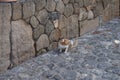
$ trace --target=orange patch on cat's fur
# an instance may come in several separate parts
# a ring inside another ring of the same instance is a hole
[[[60,44],[65,45],[69,45],[70,44],[70,40],[68,39],[62,39],[60,42]]]

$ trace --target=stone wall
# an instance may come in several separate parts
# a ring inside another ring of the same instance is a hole
[[[0,72],[5,71],[9,68],[10,68],[26,60],[39,55],[42,53],[55,49],[57,46],[57,42],[62,38],[74,38],[82,35],[85,33],[94,29],[101,24],[111,19],[119,16],[120,14],[119,4],[119,0],[18,0],[17,2],[13,3],[0,3]],[[102,19],[98,16],[102,14]]]

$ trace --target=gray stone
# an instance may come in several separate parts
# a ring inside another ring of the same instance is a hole
[[[64,4],[68,4],[69,0],[63,0]]]
[[[56,2],[55,4],[54,0],[47,0],[46,9],[49,11],[54,11],[56,6]]]
[[[57,42],[53,42],[49,45],[48,49],[51,50],[53,50],[58,48],[58,46]]]
[[[66,80],[76,80],[76,75],[77,75],[75,71],[66,71],[61,74],[64,78]]]
[[[54,30],[54,26],[51,21],[48,21],[45,27],[45,32],[47,35],[51,35],[49,34],[53,31],[51,30]]]
[[[37,41],[36,44],[37,51],[38,51],[43,48],[47,48],[49,45],[49,40],[47,35],[46,34],[42,34]]]
[[[75,14],[79,14],[80,10],[79,4],[78,3],[74,3],[74,12]]]
[[[64,4],[62,0],[60,0],[57,2],[56,9],[57,11],[61,13],[65,12],[64,11]]]
[[[108,68],[112,66],[110,63],[106,62],[102,62],[98,64],[97,67],[97,68],[102,69],[103,69],[103,70]]]
[[[88,6],[92,4],[93,0],[89,1],[91,0],[83,0],[84,2],[84,6]]]
[[[46,24],[48,20],[48,12],[44,9],[40,11],[37,15],[37,17],[41,24]]]
[[[118,66],[114,66],[107,68],[106,71],[112,73],[119,75],[120,75],[120,67]]]
[[[94,14],[92,10],[89,10],[87,13],[87,19],[90,20],[94,18]]]
[[[61,15],[59,19],[59,20],[58,24],[59,22],[58,27],[60,30],[66,27],[66,20],[67,20],[65,16],[63,15]]]
[[[65,7],[64,11],[64,15],[67,17],[68,17],[72,15],[74,10],[73,11],[73,7],[72,4],[67,4]]]
[[[79,23],[81,24],[80,27],[81,25],[80,31],[80,35],[84,35],[83,34],[92,30],[96,28],[97,28],[99,20],[100,19],[96,18],[93,20],[86,20]],[[91,25],[90,26],[90,24],[91,24]]]
[[[34,56],[35,56],[34,42],[32,38],[32,31],[31,26],[27,24],[22,20],[17,20],[19,21],[12,21],[12,61],[13,61],[15,65],[20,63]]]
[[[86,19],[87,19],[87,10],[84,8],[80,8],[79,12],[80,10],[79,15],[79,20],[82,21]]]
[[[23,5],[23,18],[25,19],[30,17],[34,15],[35,11],[35,6],[34,2],[25,2]]]
[[[30,75],[26,73],[19,73],[18,76],[22,79],[29,79],[30,77]]]
[[[109,60],[107,58],[101,57],[96,60],[99,62],[107,62]]]
[[[22,8],[20,3],[13,3],[13,5],[11,6],[13,6],[12,19],[15,20],[22,18]]]
[[[67,38],[67,32],[66,28],[62,28],[64,29],[61,29],[61,33],[62,33],[60,38],[62,39],[63,38]]]
[[[35,16],[32,16],[30,20],[30,24],[31,24],[33,28],[36,28],[39,23],[39,22]]]
[[[74,2],[79,4],[79,7],[83,7],[84,5],[84,4],[83,0],[74,0],[76,1]]]
[[[104,8],[103,7],[102,1],[101,0],[97,0],[99,1],[95,4],[95,6],[93,10],[95,15],[95,17],[101,14],[102,14]]]
[[[52,31],[49,37],[50,41],[50,42],[57,41],[60,39],[61,33],[59,29],[56,29]]]
[[[44,33],[44,26],[39,24],[40,25],[36,25],[38,26],[34,29],[33,30],[33,34],[34,40],[37,40],[40,36],[40,35]]]
[[[70,16],[67,20],[67,25],[66,23],[67,27],[66,25],[67,29],[66,28],[67,31],[67,38],[73,38],[77,37],[79,33],[78,30],[78,16],[77,15],[74,15]]]
[[[42,54],[47,52],[47,50],[45,49],[41,49],[37,52],[37,56],[38,56]]]
[[[11,12],[12,8],[11,10],[11,4],[7,3],[5,4],[0,4],[0,72],[2,72],[6,71],[8,67],[10,64],[10,51],[11,45],[10,47],[11,42],[10,44],[10,38],[8,37],[12,36],[10,34],[11,27],[10,22],[11,16]]]
[[[46,0],[35,0],[35,2],[36,10],[39,11],[45,7],[46,5]]]
[[[74,0],[69,0],[70,3],[74,3]]]

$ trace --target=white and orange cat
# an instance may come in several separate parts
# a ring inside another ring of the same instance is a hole
[[[67,39],[63,39],[58,42],[58,47],[61,53],[64,48],[65,50],[64,54],[65,53],[67,53],[69,48],[73,48],[77,46],[78,42],[77,40],[75,41]]]

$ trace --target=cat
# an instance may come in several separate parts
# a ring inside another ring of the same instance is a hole
[[[67,53],[69,48],[73,48],[77,46],[78,42],[77,44],[77,40],[75,41],[67,39],[63,39],[58,42],[58,47],[61,53],[63,49],[65,49],[64,53]]]

